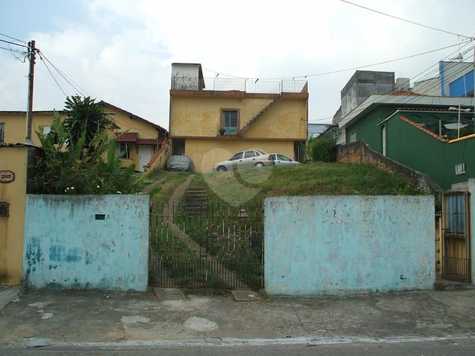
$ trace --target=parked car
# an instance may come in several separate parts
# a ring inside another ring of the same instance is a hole
[[[276,153],[273,153],[269,154],[268,159],[271,163],[272,165],[279,166],[286,166],[297,165],[301,164],[301,163],[290,158],[282,154]]]
[[[226,171],[237,167],[244,168],[258,167],[262,167],[266,165],[271,165],[268,159],[269,155],[263,151],[258,149],[249,149],[247,150],[238,152],[229,159],[218,163],[215,167],[215,171]]]
[[[167,169],[173,171],[191,171],[192,167],[192,162],[190,158],[184,155],[174,155],[170,156],[167,162]]]

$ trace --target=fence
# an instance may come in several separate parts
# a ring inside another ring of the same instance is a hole
[[[191,205],[185,201],[172,206],[166,204],[154,208],[152,214],[150,254],[150,284],[163,287],[200,288],[243,288],[248,287],[258,289],[263,288],[263,220],[262,207],[258,205],[234,208],[217,201],[211,203],[207,202],[201,206]]]

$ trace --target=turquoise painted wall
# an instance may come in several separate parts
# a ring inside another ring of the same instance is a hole
[[[49,287],[118,290],[131,290],[144,291],[148,284],[149,205],[149,195],[63,196],[59,195],[27,195],[25,226],[25,241],[23,269],[25,284],[36,288]]]
[[[431,289],[435,280],[435,243],[434,200],[432,196],[314,196],[310,197],[289,197],[267,198],[265,202],[265,288],[267,293],[274,295],[308,296],[315,295],[334,295],[374,291],[391,291],[421,289]]]

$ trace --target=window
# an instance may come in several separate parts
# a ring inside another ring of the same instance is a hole
[[[382,154],[385,156],[387,156],[387,130],[386,125],[383,125],[381,129],[382,143]]]
[[[128,159],[130,158],[129,145],[126,143],[120,143],[118,149],[119,149],[119,153],[118,154],[119,158],[124,159]]]
[[[40,128],[43,135],[48,135],[51,131],[51,127],[49,126],[44,126]]]
[[[239,127],[239,111],[237,110],[223,110],[222,113],[221,128],[224,129],[224,134],[227,135],[236,135]]]
[[[252,151],[246,151],[244,157],[245,158],[250,158],[255,157],[257,156],[256,152]]]
[[[460,175],[464,175],[466,173],[465,164],[466,163],[460,163],[455,165],[455,173],[457,176]]]
[[[4,123],[0,123],[0,143],[4,143],[5,131],[5,125]]]
[[[240,152],[238,153],[231,157],[233,158],[229,159],[232,161],[237,160],[242,158],[243,154],[244,153]]]

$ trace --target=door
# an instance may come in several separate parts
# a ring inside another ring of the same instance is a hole
[[[150,161],[153,155],[154,150],[154,146],[152,145],[140,145],[139,148],[139,171],[143,172],[144,170],[144,166],[146,166]]]
[[[470,214],[470,193],[466,192],[450,192],[444,194],[443,201],[443,266],[442,270],[444,279],[466,282],[471,282],[471,255],[470,251],[471,237]]]

